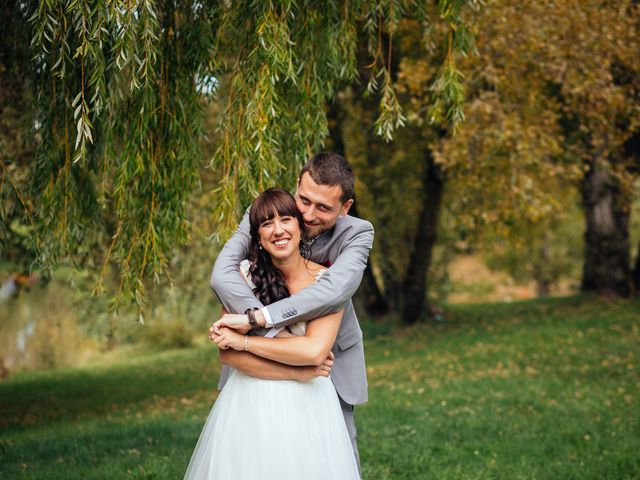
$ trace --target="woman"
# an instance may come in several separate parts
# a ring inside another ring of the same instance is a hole
[[[208,417],[185,475],[185,479],[238,479],[242,480],[257,479],[359,479],[358,469],[336,392],[329,378],[321,376],[307,382],[288,380],[266,380],[250,377],[236,370],[231,375]],[[304,222],[291,195],[282,189],[268,189],[255,200],[250,210],[251,244],[248,262],[242,262],[241,271],[263,304],[269,304],[309,286],[322,274],[322,267],[304,258],[300,252],[300,243],[304,233]],[[342,316],[342,311],[306,323],[295,324],[286,329],[271,329],[265,337],[244,335],[226,328],[217,340],[223,363],[226,349],[246,351],[265,358],[293,365],[319,365],[328,356],[336,337]]]

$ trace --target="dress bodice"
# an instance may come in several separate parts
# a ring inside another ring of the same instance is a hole
[[[251,279],[250,272],[251,263],[247,258],[240,263],[240,271],[245,280],[252,289],[255,290],[256,286]],[[306,322],[299,322],[288,325],[288,331],[293,334],[299,336],[304,336],[306,332]],[[278,328],[274,327],[269,329],[265,336],[266,337],[275,337],[279,333],[287,328],[287,327],[280,327]],[[325,268],[317,273],[315,281],[317,281],[326,270]]]

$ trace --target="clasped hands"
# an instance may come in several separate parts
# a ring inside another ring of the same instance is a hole
[[[247,315],[226,313],[209,328],[209,338],[217,345],[220,350],[232,349],[238,351],[244,351],[246,346],[245,337],[251,328],[249,324]],[[312,366],[312,376],[329,376],[334,363],[334,356],[333,352],[329,351],[329,355],[321,364]],[[300,367],[308,370],[310,367]]]

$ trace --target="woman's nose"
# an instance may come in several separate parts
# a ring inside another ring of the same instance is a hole
[[[276,220],[275,222],[274,220],[274,234],[279,235],[283,234],[284,232],[283,226],[282,225],[280,221]]]

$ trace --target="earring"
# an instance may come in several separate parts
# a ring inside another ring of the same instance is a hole
[[[262,250],[263,248],[261,244],[259,244],[259,250]]]

